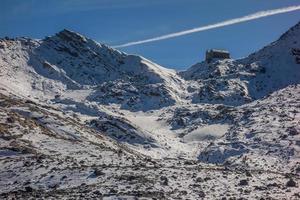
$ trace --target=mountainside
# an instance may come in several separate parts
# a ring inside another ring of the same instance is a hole
[[[193,91],[192,99],[194,103],[205,102],[223,103],[231,105],[240,105],[265,96],[279,89],[281,89],[291,84],[299,84],[300,71],[299,69],[300,49],[300,24],[298,23],[283,35],[276,41],[260,50],[243,59],[235,60],[228,59],[224,60],[216,60],[210,63],[204,62],[196,64],[187,70],[179,73],[181,76],[188,80],[192,80],[196,83],[189,87],[192,92]]]
[[[215,59],[209,63],[205,61],[196,64],[185,71],[178,72],[163,67],[140,56],[130,55],[96,42],[77,33],[66,30],[41,40],[26,38],[0,38],[0,117],[0,198],[6,199],[13,198],[20,199],[41,198],[54,199],[85,198],[89,199],[100,198],[116,199],[121,198],[144,198],[169,199],[184,198],[195,199],[258,198],[295,199],[299,198],[300,152],[300,22],[272,43],[243,59]]]

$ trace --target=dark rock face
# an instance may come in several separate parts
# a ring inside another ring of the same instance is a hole
[[[240,180],[239,184],[240,186],[244,186],[248,185],[248,180],[244,179],[242,180]]]
[[[289,179],[286,184],[286,187],[296,187],[297,184],[293,179]]]

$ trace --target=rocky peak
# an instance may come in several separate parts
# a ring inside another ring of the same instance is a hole
[[[87,39],[83,36],[75,32],[65,29],[56,34],[56,36],[65,41],[70,42],[70,41],[75,42],[86,43],[87,41]]]

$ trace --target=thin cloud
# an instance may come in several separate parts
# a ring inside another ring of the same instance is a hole
[[[293,6],[276,9],[257,12],[253,14],[248,15],[238,18],[236,18],[213,24],[199,27],[183,31],[177,32],[148,39],[131,42],[119,45],[113,46],[115,48],[120,48],[132,46],[147,43],[178,37],[194,33],[208,30],[222,27],[240,23],[257,19],[274,15],[300,10],[300,5],[296,6]]]

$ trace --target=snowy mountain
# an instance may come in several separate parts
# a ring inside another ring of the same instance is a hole
[[[60,95],[69,90],[76,90],[93,88],[93,92],[89,94],[90,101],[96,101],[104,104],[111,103],[120,103],[124,107],[131,107],[134,103],[135,109],[142,109],[159,108],[163,106],[174,104],[176,100],[174,95],[177,91],[173,89],[172,85],[176,84],[180,79],[176,78],[176,71],[165,69],[154,63],[139,56],[131,55],[127,55],[104,45],[99,44],[92,40],[84,37],[78,34],[67,30],[63,30],[54,36],[46,38],[42,40],[35,40],[24,38],[1,40],[1,75],[5,80],[1,81],[12,89],[25,96],[31,95],[43,99],[50,99]]]
[[[260,50],[243,59],[235,60],[228,59],[222,60],[216,60],[211,63],[204,62],[196,64],[187,70],[180,73],[186,80],[192,80],[197,83],[191,85],[189,89],[193,92],[192,99],[194,103],[203,102],[208,102],[225,103],[231,105],[240,105],[249,102],[249,101],[261,98],[279,89],[281,89],[291,84],[298,84],[300,75],[299,65],[300,29],[300,24],[298,23],[283,35],[276,41]]]
[[[130,55],[96,42],[77,33],[66,30],[41,40],[26,38],[0,38],[0,176],[0,199],[24,199],[37,198],[56,199],[85,198],[89,199],[100,198],[116,199],[121,198],[144,198],[169,199],[184,198],[195,199],[258,198],[299,199],[300,148],[300,22],[284,34],[276,41],[245,58],[236,60],[230,59],[216,59],[209,63],[204,61],[196,64],[185,71],[179,72],[165,68],[140,56]]]

